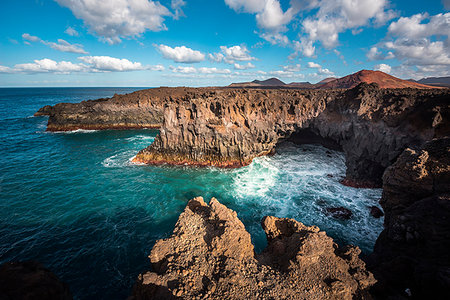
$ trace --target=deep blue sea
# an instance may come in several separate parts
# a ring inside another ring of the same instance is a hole
[[[0,263],[13,260],[38,260],[66,282],[77,299],[126,299],[137,276],[149,268],[148,254],[156,240],[170,235],[177,218],[189,199],[202,195],[208,201],[212,196],[236,211],[250,233],[259,252],[265,245],[265,237],[259,221],[266,215],[294,218],[308,225],[317,225],[340,243],[351,243],[360,246],[366,254],[371,251],[381,229],[383,220],[370,217],[368,206],[378,205],[381,189],[355,189],[341,185],[338,181],[345,173],[345,160],[342,153],[328,150],[320,146],[283,144],[274,156],[257,158],[247,167],[231,170],[227,169],[133,165],[130,160],[139,150],[151,144],[158,132],[154,130],[102,131],[79,131],[67,133],[45,133],[47,117],[32,117],[41,106],[63,102],[76,102],[132,92],[140,88],[0,88]],[[326,206],[343,206],[353,211],[352,219],[344,221],[333,219],[323,213]]]

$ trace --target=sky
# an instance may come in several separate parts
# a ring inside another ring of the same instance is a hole
[[[450,0],[309,0],[164,0],[158,1],[142,0],[2,0],[0,4],[0,87],[103,86],[149,87],[166,86],[223,86],[231,83],[276,77],[286,82],[317,82],[328,77],[341,77],[363,69],[379,70],[404,79],[438,76],[450,76]]]

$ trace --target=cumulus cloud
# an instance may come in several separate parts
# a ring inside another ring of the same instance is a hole
[[[17,64],[13,68],[2,66],[0,66],[0,73],[52,73],[67,74],[77,72],[117,72],[136,71],[143,70],[162,71],[165,69],[163,65],[145,66],[138,62],[133,62],[127,59],[123,59],[106,56],[83,56],[77,58],[83,63],[74,63],[66,61],[62,61],[58,62],[51,59],[46,58],[39,60],[35,60],[31,63]]]
[[[164,17],[173,15],[168,9],[157,1],[141,0],[111,0],[107,1],[101,0],[55,0],[62,6],[69,8],[76,18],[83,20],[84,24],[94,33],[110,44],[119,43],[122,38],[138,37],[147,30],[154,31],[166,30],[167,28],[164,23]],[[175,8],[180,8],[183,1],[173,2]]]
[[[374,70],[381,71],[385,73],[386,73],[390,74],[392,69],[390,65],[384,64],[379,64],[374,66]]]
[[[64,32],[65,33],[71,36],[79,36],[79,33],[73,28],[69,26]]]
[[[249,61],[247,64],[243,64],[243,65],[236,63],[234,64],[234,68],[238,70],[244,70],[254,68],[256,67],[251,63]]]
[[[27,41],[34,42],[39,42],[50,47],[51,48],[58,51],[74,53],[81,54],[86,54],[88,53],[84,50],[82,45],[78,44],[71,44],[68,42],[62,39],[58,39],[58,41],[56,42],[51,42],[43,40],[40,38],[36,36],[32,36],[28,33],[24,33],[23,35],[22,33],[22,38]]]
[[[163,56],[164,58],[172,60],[175,62],[184,63],[195,63],[203,61],[205,59],[205,55],[199,51],[188,48],[184,46],[178,47],[173,48],[166,45],[160,44],[162,45],[154,45],[159,51]]]
[[[222,53],[217,53],[209,54],[208,57],[213,61],[218,62],[222,62],[222,61],[229,64],[233,64],[237,61],[251,61],[256,60],[256,58],[251,56],[249,51],[246,46],[241,45],[241,46],[237,45],[232,47],[220,46],[220,48]]]
[[[395,55],[391,52],[390,51],[386,54],[384,54],[376,47],[371,47],[369,51],[366,54],[366,56],[370,61],[377,60],[391,59],[395,57]]]
[[[75,63],[65,61],[57,62],[53,60],[45,58],[46,59],[36,60],[32,63],[28,63],[20,64],[15,65],[13,69],[14,72],[34,73],[63,73],[65,74],[73,72],[79,72],[85,70],[86,66],[79,64],[73,64]]]
[[[406,66],[412,66],[413,70],[419,74],[425,74],[431,76],[439,76],[435,74],[445,74],[444,69],[450,65],[450,13],[440,14],[432,16],[424,13],[414,15],[410,17],[403,17],[394,22],[389,25],[388,30],[387,41],[378,44],[394,56]],[[405,69],[393,68],[391,73],[402,74]],[[368,57],[378,58],[376,50],[369,51]],[[433,75],[433,70],[437,72]]]
[[[175,67],[171,66],[170,67],[171,71],[175,73],[190,74],[196,74],[200,73],[201,74],[230,74],[232,70],[226,69],[220,69],[213,67],[211,68],[207,67],[203,67],[197,68],[189,66],[188,67],[182,66]]]
[[[122,59],[106,56],[86,56],[77,58],[84,62],[91,65],[91,69],[95,72],[116,71],[122,72],[123,71],[128,71],[143,70],[144,68],[141,63],[137,62],[132,62],[127,59]]]
[[[314,62],[308,62],[307,66],[309,67],[307,68],[312,68],[317,70],[317,75],[334,75],[334,72],[333,72],[328,69],[324,68],[323,69],[321,65]]]
[[[308,17],[302,22],[303,30],[306,34],[308,39],[312,41],[320,41],[325,48],[334,48],[338,43],[338,38],[339,34],[349,29],[358,29],[363,26],[368,25],[370,21],[379,24],[386,21],[396,15],[391,11],[386,12],[388,0],[362,0],[358,1],[348,0],[317,0],[310,7],[318,10],[314,16]]]
[[[295,52],[289,57],[293,58],[295,57],[300,53],[305,57],[314,57],[315,51],[315,46],[313,45],[313,41],[303,38],[299,41],[294,41],[293,43]]]
[[[291,6],[284,13],[278,0],[225,0],[225,3],[231,8],[237,12],[244,12],[254,14],[256,14],[256,20],[259,27],[266,30],[275,31],[279,31],[284,30],[284,26],[289,23],[290,23],[293,18],[299,11],[300,7],[298,4],[299,1],[291,1]]]

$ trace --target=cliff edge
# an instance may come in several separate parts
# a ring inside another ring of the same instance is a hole
[[[184,211],[180,216],[171,237],[156,242],[149,257],[151,262],[152,271],[140,275],[133,291],[133,299],[324,299],[370,299],[366,290],[376,282],[372,275],[365,268],[365,264],[359,258],[360,249],[352,246],[338,247],[326,233],[315,226],[306,226],[292,219],[282,219],[274,217],[266,217],[261,221],[268,240],[268,247],[260,254],[256,256],[249,234],[235,212],[220,203],[214,198],[207,204],[199,197],[189,201]]]

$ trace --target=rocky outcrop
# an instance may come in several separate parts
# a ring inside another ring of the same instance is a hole
[[[399,298],[411,295],[415,299],[448,299],[450,283],[450,138],[435,139],[427,143],[420,149],[406,148],[395,163],[386,170],[383,177],[383,195],[380,202],[385,212],[385,228],[377,240],[373,256],[372,269],[380,280],[374,291],[383,297],[391,296]]]
[[[71,294],[67,285],[63,283],[50,271],[37,262],[30,261],[26,262],[7,262],[0,266],[0,299],[5,300],[37,299],[60,300],[71,300],[72,298]]]
[[[156,242],[149,256],[153,271],[140,275],[133,291],[133,299],[347,299],[368,297],[366,291],[375,281],[372,275],[365,270],[365,265],[358,257],[360,251],[357,247],[349,246],[339,248],[327,234],[314,226],[308,227],[294,220],[271,217],[265,217],[262,222],[268,241],[268,247],[259,255],[255,255],[250,236],[236,214],[213,198],[208,205],[199,197],[189,201],[184,211],[180,216],[171,237]]]
[[[254,157],[273,153],[278,143],[287,139],[300,143],[316,142],[339,148],[345,152],[347,168],[347,183],[351,185],[380,185],[383,172],[407,146],[417,146],[435,137],[443,136],[449,132],[448,123],[450,91],[445,90],[379,89],[374,85],[362,84],[351,90],[307,90],[207,89],[191,89],[182,97],[173,97],[164,105],[164,121],[159,134],[152,145],[139,152],[134,161],[151,164],[175,164],[208,165],[223,167],[237,167],[249,164]]]
[[[35,116],[49,116],[47,128],[47,131],[68,131],[80,129],[96,130],[107,129],[130,129],[153,128],[158,128],[162,125],[163,117],[162,110],[167,98],[177,94],[175,90],[164,88],[139,91],[125,95],[115,95],[111,98],[83,101],[79,103],[60,103],[53,106],[45,106],[35,113]]]

